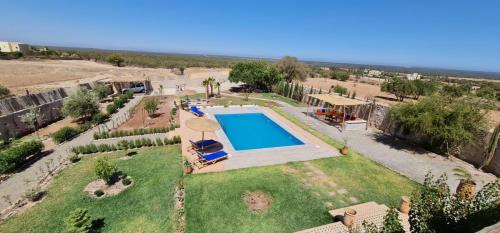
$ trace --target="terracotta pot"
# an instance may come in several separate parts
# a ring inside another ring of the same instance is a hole
[[[343,222],[343,223],[346,227],[351,228],[354,224],[356,217],[357,212],[353,209],[346,209],[344,213]]]
[[[340,151],[342,155],[347,155],[349,151],[349,148],[346,146],[344,146]]]
[[[410,206],[411,202],[410,198],[407,196],[402,196],[401,199],[400,205],[399,209],[401,213],[408,214],[410,210]]]
[[[474,196],[475,192],[476,184],[474,181],[469,180],[461,179],[459,185],[457,186],[456,193],[459,198],[464,199],[470,199]]]
[[[184,174],[191,174],[193,170],[194,169],[190,166],[185,166],[184,169]]]

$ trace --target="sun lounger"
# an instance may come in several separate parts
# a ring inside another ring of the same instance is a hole
[[[191,108],[191,112],[195,115],[199,117],[204,116],[204,113],[197,108],[199,107],[193,106]]]
[[[192,145],[193,149],[198,150],[204,148],[208,148],[218,144],[218,142],[214,140],[210,139],[211,140],[206,140],[194,142],[191,140],[189,140]]]
[[[200,162],[205,165],[214,163],[227,158],[228,156],[228,154],[226,152],[222,151],[220,151],[208,154],[203,154],[198,151],[196,151],[198,157]]]

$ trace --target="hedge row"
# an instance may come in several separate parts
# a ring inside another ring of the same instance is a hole
[[[90,154],[100,152],[105,152],[130,149],[145,147],[160,146],[178,144],[181,142],[181,138],[179,136],[175,136],[171,139],[167,138],[163,139],[157,138],[156,140],[152,140],[148,138],[145,138],[133,140],[123,140],[119,141],[116,145],[112,144],[99,144],[101,145],[90,144],[82,146],[74,147],[70,150],[74,153],[79,154]]]
[[[109,132],[95,132],[93,136],[94,140],[103,139],[121,137],[149,134],[158,133],[165,133],[175,129],[175,128],[179,128],[179,125],[170,125],[169,127],[149,128],[143,128],[131,130],[124,130]]]
[[[124,107],[125,103],[126,103],[130,100],[129,99],[133,98],[133,93],[129,91],[125,93],[120,95],[119,96],[119,97],[114,100],[112,104],[111,104],[106,107],[108,114],[112,114],[117,112],[119,108],[120,108]]]
[[[33,155],[35,156],[41,153],[44,147],[43,143],[38,140],[34,140],[30,141],[24,142],[18,145],[15,145],[0,152],[0,174],[11,171],[21,166],[25,162],[27,158]]]
[[[54,142],[58,143],[58,144],[69,140],[82,133],[92,128],[92,123],[88,122],[81,124],[77,127],[73,127],[67,126],[62,128],[51,134],[51,136]],[[97,121],[96,124],[98,124]]]

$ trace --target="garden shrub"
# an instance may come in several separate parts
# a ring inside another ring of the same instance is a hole
[[[53,133],[51,136],[54,141],[54,142],[58,143],[58,144],[63,142],[69,140],[74,137],[80,133],[78,129],[72,127],[66,126]]]
[[[166,133],[175,129],[175,128],[179,128],[179,124],[173,124],[166,127],[149,128],[145,128],[130,130],[121,130],[109,132],[95,132],[94,135],[94,139],[102,139],[111,138],[122,137],[140,135],[150,134],[161,133]]]
[[[392,208],[390,208],[384,218],[383,223],[383,227],[382,232],[385,233],[403,233],[405,232],[401,223],[399,220],[399,213],[396,209]]]
[[[109,119],[110,115],[105,113],[99,112],[95,114],[92,117],[92,123],[97,125],[102,123]]]
[[[122,184],[126,186],[130,185],[132,182],[130,178],[126,178],[122,180]]]
[[[104,157],[100,158],[96,161],[95,172],[98,178],[102,179],[108,184],[110,184],[115,176],[118,170],[116,164],[110,162],[108,158]]]
[[[78,208],[71,212],[70,212],[69,216],[64,220],[65,228],[66,232],[71,233],[88,233],[92,231],[92,223],[91,218],[88,213],[88,210],[80,208]]]
[[[112,104],[107,105],[106,110],[108,114],[113,114],[117,112],[118,112],[118,108],[114,103]]]
[[[36,188],[32,188],[25,192],[23,196],[29,200],[29,201],[34,202],[38,201],[39,200],[44,196],[45,192],[40,189],[39,187],[34,187]]]
[[[91,127],[92,129],[92,124],[90,122],[86,122],[84,123],[79,125],[78,127],[78,131],[81,133],[86,131],[90,129]]]
[[[98,189],[94,191],[94,195],[98,197],[102,197],[100,196],[104,195],[104,191],[100,189]]]
[[[78,154],[74,153],[73,154],[69,156],[69,161],[73,163],[75,163],[79,161],[80,160],[80,156],[79,158]]]
[[[15,169],[21,166],[25,162],[26,158],[40,154],[44,147],[43,143],[38,140],[34,140],[30,141],[24,142],[18,145],[13,146],[4,150],[0,152],[0,173],[4,173]]]

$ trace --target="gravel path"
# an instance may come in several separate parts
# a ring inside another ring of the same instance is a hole
[[[137,104],[143,97],[143,95],[137,95],[127,103],[127,104],[111,117],[111,120],[107,122],[103,125],[97,126],[81,134],[75,138],[59,145],[50,153],[37,161],[22,171],[14,174],[8,179],[0,183],[0,212],[10,206],[9,201],[13,203],[21,197],[26,191],[36,187],[40,179],[46,174],[48,170],[52,170],[67,159],[68,153],[71,148],[76,146],[88,144],[93,141],[93,133],[104,127],[110,128],[125,121],[128,110]]]

